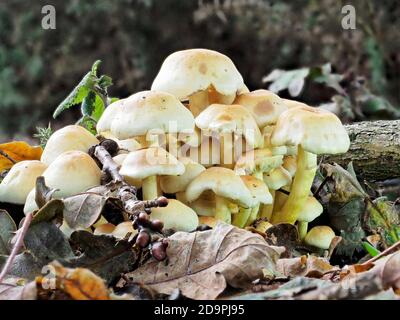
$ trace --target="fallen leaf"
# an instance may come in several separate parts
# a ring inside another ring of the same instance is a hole
[[[17,255],[14,260],[7,274],[10,276],[13,276],[30,280],[32,280],[41,272],[42,264],[29,252],[25,251]],[[0,255],[0,268],[1,270],[9,257],[5,255]]]
[[[278,288],[263,292],[240,295],[233,297],[232,300],[265,300],[269,299],[290,298],[307,291],[330,286],[332,282],[324,280],[313,278],[297,277],[292,280],[282,285]]]
[[[268,244],[275,246],[281,246],[287,248],[283,255],[283,257],[288,258],[292,256],[295,249],[299,244],[299,240],[297,228],[293,224],[281,223],[272,226],[265,231],[266,236],[266,240]]]
[[[42,207],[38,210],[34,212],[33,217],[31,222],[31,226],[37,224],[41,222],[48,222],[54,220],[52,219],[57,219],[61,220],[63,216],[63,201],[59,199],[53,199],[48,202]]]
[[[302,255],[304,256],[293,258],[283,259],[279,259],[277,263],[277,268],[280,273],[287,277],[295,277],[300,276],[316,278],[321,278],[325,273],[333,271],[340,269],[331,265],[325,258],[317,257],[312,255],[308,256]]]
[[[43,176],[39,176],[36,180],[36,184],[35,189],[36,187],[35,196],[35,201],[39,208],[42,208],[45,204],[51,200],[52,196],[57,190],[58,189],[52,189],[48,187],[45,183],[45,179]]]
[[[55,224],[48,222],[41,222],[34,225],[30,226],[26,234],[24,242],[27,250],[31,252],[35,258],[39,260],[44,265],[49,263],[54,260],[61,260],[74,257],[73,252],[65,235],[59,230]]]
[[[390,257],[383,268],[382,277],[383,282],[386,288],[391,287],[392,287],[395,293],[399,295],[400,295],[400,252],[397,252]]]
[[[14,141],[12,142],[0,144],[0,172],[4,170],[8,169],[12,167],[14,163],[7,158],[4,154],[6,154],[10,158],[16,162],[19,162],[25,160],[40,160],[43,151],[40,146],[31,146],[27,143],[23,141]]]
[[[70,240],[74,245],[79,247],[81,255],[71,258],[63,264],[69,267],[84,267],[88,268],[104,279],[107,283],[111,283],[117,277],[124,273],[131,271],[136,262],[137,262],[138,256],[136,252],[132,250],[132,243],[125,240],[118,240],[111,236],[103,235],[93,235],[92,233],[85,231],[75,231],[71,236]]]
[[[0,209],[0,254],[5,255],[10,253],[10,249],[9,242],[13,236],[13,234],[17,229],[16,225],[14,221],[8,213],[7,211],[3,210]]]
[[[15,284],[14,278],[11,282],[7,279],[2,283],[0,285],[0,300],[36,300],[37,294],[36,283],[32,281],[27,284],[21,285]]]
[[[78,268],[72,269],[63,267],[59,262],[54,262],[49,265],[49,268],[55,272],[56,288],[63,291],[75,300],[109,300],[109,294],[106,286],[103,280],[91,271],[85,268]],[[40,277],[36,279],[36,283],[42,283],[42,278]]]
[[[107,198],[101,195],[93,193],[83,193],[64,199],[64,218],[70,228],[74,229],[81,228],[87,228],[93,225],[97,221],[100,216],[107,201]]]
[[[169,244],[167,250],[168,262],[159,262],[153,258],[136,270],[126,275],[130,282],[144,284],[159,293],[170,295],[177,287],[185,297],[193,299],[215,299],[224,291],[228,284],[235,288],[245,288],[250,286],[251,282],[263,276],[262,269],[267,268],[272,271],[280,254],[263,240],[261,236],[220,222],[214,229],[201,232],[187,233],[179,231],[167,239]]]

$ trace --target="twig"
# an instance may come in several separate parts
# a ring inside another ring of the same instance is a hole
[[[383,284],[382,279],[379,274],[378,269],[374,272],[367,272],[347,281],[345,280],[341,282],[330,285],[330,286],[321,288],[307,292],[296,297],[293,298],[296,300],[322,300],[345,299],[360,299],[370,295],[375,294],[381,292],[384,288]]]
[[[14,164],[15,164],[18,162],[16,161],[5,152],[2,150],[0,150],[0,155],[1,155],[7,159]]]
[[[31,212],[26,215],[26,216],[22,226],[19,230],[16,242],[2,270],[0,276],[0,283],[2,283],[4,278],[7,274],[13,263],[15,258],[23,244],[24,238],[29,227],[33,217],[33,213]]]
[[[362,264],[363,265],[367,265],[374,262],[383,257],[393,253],[399,250],[400,250],[400,241],[397,242],[388,248],[383,251],[379,254],[377,256],[373,257]]]
[[[137,200],[137,188],[126,183],[123,177],[119,172],[119,167],[112,157],[118,152],[119,148],[115,141],[108,139],[103,139],[99,145],[93,147],[89,150],[89,154],[100,163],[103,171],[107,177],[111,179],[114,184],[118,185],[117,197],[122,201],[125,210],[133,222],[133,227],[139,231],[136,242],[141,248],[145,248],[151,245],[151,254],[158,260],[163,260],[166,256],[166,250],[168,243],[163,237],[162,231],[163,227],[163,223],[158,220],[151,221],[148,215],[153,207],[164,207],[168,205],[168,199],[164,197],[160,197],[156,199],[148,201]]]

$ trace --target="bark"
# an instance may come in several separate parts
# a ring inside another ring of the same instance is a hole
[[[350,150],[344,154],[328,156],[324,157],[324,162],[335,162],[345,167],[351,161],[353,161],[354,168],[358,176],[369,181],[376,181],[396,178],[400,177],[400,120],[394,120],[392,121],[369,121],[356,123],[346,126],[351,142]]]

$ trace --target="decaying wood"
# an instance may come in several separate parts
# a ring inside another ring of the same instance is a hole
[[[324,162],[335,162],[345,167],[352,160],[356,173],[362,178],[371,181],[376,181],[396,178],[400,177],[400,120],[394,120],[392,121],[369,121],[356,123],[346,126],[351,142],[350,150],[347,153],[333,156],[328,156],[324,157]]]

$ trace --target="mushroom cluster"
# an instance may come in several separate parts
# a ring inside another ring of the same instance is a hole
[[[249,92],[240,73],[230,58],[218,52],[205,49],[190,49],[173,53],[165,59],[149,90],[137,93],[108,105],[97,124],[97,138],[81,127],[68,126],[54,133],[49,140],[43,154],[41,163],[22,163],[12,169],[0,186],[0,201],[7,200],[25,204],[25,213],[36,209],[34,185],[35,178],[40,175],[44,176],[49,187],[56,189],[55,197],[63,198],[100,184],[100,171],[95,162],[87,153],[90,147],[99,143],[97,139],[106,138],[116,140],[120,151],[114,158],[125,181],[139,189],[142,199],[150,200],[163,195],[170,199],[167,207],[154,209],[152,214],[164,223],[165,227],[180,231],[194,231],[201,223],[212,227],[220,220],[242,228],[248,226],[261,219],[267,227],[277,223],[297,223],[301,239],[314,246],[326,247],[334,232],[328,227],[308,231],[308,224],[322,213],[322,207],[310,192],[317,166],[317,155],[344,153],[349,147],[349,137],[337,116],[326,110],[295,101],[283,99],[268,90],[261,89]],[[98,225],[97,233],[115,233],[116,227],[103,220],[103,225]],[[8,192],[3,190],[14,190],[18,180],[24,180],[24,187],[16,197],[13,191]]]

